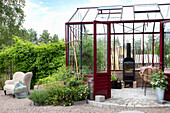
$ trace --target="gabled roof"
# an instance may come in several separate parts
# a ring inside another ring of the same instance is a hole
[[[168,4],[140,4],[124,6],[120,5],[106,6],[97,7],[93,7],[77,8],[77,10],[70,19],[69,22],[93,22],[94,20],[103,21],[114,21],[131,20],[144,20],[161,19],[170,19],[170,3],[166,3]]]

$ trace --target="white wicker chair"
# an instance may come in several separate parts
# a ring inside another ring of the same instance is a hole
[[[32,75],[33,75],[32,72],[27,72],[26,74],[22,72],[16,72],[15,74],[14,72],[13,78],[14,79],[5,81],[4,92],[6,96],[7,92],[8,94],[12,94],[13,96],[14,97],[15,97],[14,93],[14,89],[16,85],[17,86],[19,83],[19,81],[22,81],[22,84],[27,86],[28,90],[28,94],[30,90],[30,86]]]

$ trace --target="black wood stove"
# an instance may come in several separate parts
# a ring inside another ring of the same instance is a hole
[[[127,43],[127,56],[123,61],[123,80],[125,84],[125,88],[128,84],[129,87],[133,87],[133,81],[135,81],[135,63],[133,58],[131,58],[131,47],[130,43]]]

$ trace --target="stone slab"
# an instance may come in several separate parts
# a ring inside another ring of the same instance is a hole
[[[95,101],[98,102],[104,102],[105,100],[105,96],[101,95],[96,95],[95,97]]]

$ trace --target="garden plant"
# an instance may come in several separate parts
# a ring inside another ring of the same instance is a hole
[[[51,105],[59,105],[66,106],[73,105],[74,101],[84,100],[88,98],[87,97],[89,93],[89,89],[87,84],[84,84],[83,79],[85,78],[82,76],[77,76],[76,74],[72,73],[73,68],[67,68],[64,66],[62,67],[60,67],[58,71],[50,76],[47,77],[39,80],[37,83],[38,84],[42,84],[45,86],[44,89],[48,98],[46,98],[45,102]],[[57,84],[54,83],[57,81],[64,81],[64,84],[59,83]],[[29,98],[34,101],[33,98],[37,99],[39,99],[33,96],[37,96],[37,95],[30,95],[33,97]],[[38,94],[39,98],[40,98],[40,94],[39,96]],[[53,83],[55,84],[52,84]]]

